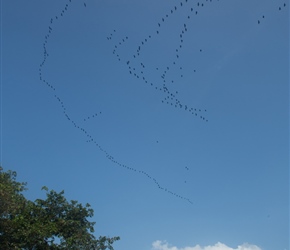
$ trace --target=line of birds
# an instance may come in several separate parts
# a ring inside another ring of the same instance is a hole
[[[54,96],[58,103],[59,103],[64,115],[69,122],[77,129],[81,131],[85,136],[87,138],[86,142],[94,144],[100,151],[104,153],[107,159],[118,166],[134,172],[141,174],[152,181],[159,189],[181,199],[193,204],[191,200],[172,191],[160,185],[160,183],[154,178],[145,171],[136,169],[137,168],[130,167],[125,164],[123,164],[115,159],[112,155],[99,144],[94,138],[84,127],[79,125],[68,113],[64,102],[59,95],[56,94],[56,88],[46,80],[43,76],[44,67],[46,63],[47,58],[49,55],[47,51],[47,46],[50,36],[53,32],[54,21],[59,20],[59,18],[64,17],[65,12],[68,10],[69,4],[72,0],[68,0],[68,2],[65,6],[60,15],[50,19],[50,23],[49,25],[47,34],[44,39],[43,48],[43,59],[39,66],[39,72],[40,80],[55,93]],[[86,121],[91,118],[95,117],[102,112],[99,112],[87,117],[82,121]],[[129,39],[126,37],[121,41],[125,43],[125,39]],[[113,33],[108,38],[109,41],[112,37]],[[86,7],[86,3],[84,3],[84,7]],[[145,68],[145,64],[141,65]]]
[[[101,112],[97,113],[96,113],[83,119],[83,121],[86,121],[96,117],[101,114],[103,113]]]
[[[92,143],[101,151],[105,154],[106,158],[118,166],[134,172],[137,173],[141,174],[147,178],[154,182],[154,183],[159,189],[168,193],[176,197],[184,200],[190,203],[190,205],[194,203],[189,199],[174,192],[160,185],[160,183],[154,178],[145,171],[141,170],[137,170],[136,168],[130,167],[118,161],[95,140],[92,135],[87,132],[87,130],[80,126],[72,119],[70,117],[66,111],[65,105],[59,96],[55,95],[56,100],[57,99],[61,106],[63,110],[63,112],[66,117],[73,125],[76,128],[83,132],[87,138],[87,142]]]
[[[151,69],[155,67],[152,67],[145,67],[145,63],[137,59],[141,54],[142,48],[147,45],[157,36],[162,32],[161,27],[165,24],[167,19],[174,15],[177,10],[185,5],[189,1],[185,0],[182,2],[180,2],[180,7],[174,6],[169,12],[169,13],[162,17],[158,23],[157,21],[157,27],[156,34],[153,33],[144,37],[137,46],[136,52],[129,58],[123,60],[118,50],[128,39],[128,36],[120,39],[113,45],[113,49],[112,53],[116,56],[119,62],[125,62],[128,68],[128,73],[137,79],[142,81],[151,87],[156,91],[164,92],[162,93],[166,96],[160,101],[163,103],[178,109],[181,109],[202,120],[208,122],[208,120],[202,112],[206,112],[206,109],[198,108],[194,107],[190,107],[182,102],[178,97],[178,91],[171,91],[167,83],[172,84],[176,82],[172,79],[167,79],[167,74],[172,68],[176,68],[178,62],[181,55],[180,53],[183,47],[184,37],[188,29],[187,27],[188,23],[184,23],[182,29],[178,35],[179,39],[178,47],[174,49],[175,53],[175,57],[172,62],[165,66],[163,71],[160,76],[160,80],[150,80],[146,73],[147,68]],[[206,5],[202,2],[197,2],[195,6],[190,6],[190,12],[196,15],[198,14],[197,9],[194,13],[194,10]],[[107,35],[107,40],[112,40],[113,35],[116,31],[115,29],[108,37]],[[183,67],[179,67],[180,71],[180,78],[183,78],[183,74],[182,71]],[[202,53],[203,51],[201,48],[197,50]],[[190,19],[192,15],[187,15],[188,19]],[[156,71],[159,71],[160,67],[156,67]],[[192,69],[193,73],[196,73],[196,69]],[[206,0],[206,2],[212,2],[212,0]],[[140,68],[138,71],[138,65]]]

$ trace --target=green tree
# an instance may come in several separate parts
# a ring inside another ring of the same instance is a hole
[[[63,249],[104,250],[106,249],[113,250],[112,244],[121,238],[117,237],[112,238],[100,236],[97,240],[93,234],[94,230],[94,222],[90,222],[88,218],[93,216],[94,211],[89,204],[83,205],[73,200],[69,202],[64,196],[64,191],[58,193],[45,187],[42,188],[46,191],[46,199],[38,199],[33,202],[26,199],[22,193],[26,188],[26,183],[21,183],[15,180],[17,175],[15,171],[10,171],[4,172],[2,167],[0,167],[0,249],[12,249],[43,250],[50,249],[54,250]]]

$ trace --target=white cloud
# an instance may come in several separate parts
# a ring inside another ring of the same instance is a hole
[[[183,248],[177,248],[179,247],[169,245],[166,241],[158,241],[160,240],[153,242],[152,246],[153,246],[152,250],[262,250],[261,248],[255,245],[253,245],[245,243],[241,245],[240,245],[236,248],[232,248],[224,244],[219,242],[214,245],[202,246],[198,245],[190,247],[191,246],[187,246]]]

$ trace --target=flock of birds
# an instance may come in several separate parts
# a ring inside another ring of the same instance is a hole
[[[278,10],[280,11],[283,9],[281,8],[286,8],[286,3],[283,3],[283,5],[278,7]],[[261,19],[258,19],[257,23],[258,22],[259,25],[261,23]],[[265,17],[265,15],[262,15],[262,19],[266,18]]]
[[[157,91],[163,92],[165,96],[161,102],[171,106],[188,112],[192,115],[208,123],[208,119],[204,115],[207,110],[202,108],[192,107],[182,102],[178,97],[178,91],[171,91],[169,85],[176,82],[172,79],[168,79],[167,75],[172,68],[176,68],[181,55],[180,53],[183,48],[186,33],[188,30],[189,23],[193,16],[198,14],[206,4],[211,2],[214,0],[194,1],[183,0],[177,5],[173,6],[172,9],[159,20],[156,25],[156,31],[144,37],[137,46],[135,53],[125,59],[122,58],[118,51],[128,40],[130,37],[126,36],[115,42],[112,53],[114,54],[119,62],[124,62],[128,69],[128,73],[137,79],[148,85]],[[155,36],[159,36],[162,32],[162,27],[166,25],[166,21],[176,14],[181,8],[187,8],[190,14],[187,15],[187,22],[184,22],[183,27],[178,35],[179,39],[178,47],[174,48],[175,56],[167,65],[163,65],[163,70],[159,67],[155,67],[156,71],[160,72],[159,77],[160,77],[159,81],[152,81],[146,72],[146,69],[149,68],[145,63],[138,59],[142,53],[142,49],[149,44],[151,40],[153,40]],[[114,29],[107,38],[107,40],[112,41],[116,30]],[[180,77],[184,77],[182,71],[183,67],[179,65]],[[199,48],[198,52],[203,53],[202,48]],[[196,69],[192,69],[192,73],[196,73]],[[286,8],[286,2],[282,5]],[[279,7],[279,12],[283,8]],[[263,14],[262,19],[266,18]],[[258,20],[258,24],[260,24],[260,20]]]
[[[43,76],[44,67],[47,61],[48,56],[49,56],[47,48],[49,41],[50,37],[52,34],[55,23],[65,16],[66,11],[68,11],[70,4],[73,0],[69,0],[68,2],[60,12],[60,14],[55,16],[50,19],[50,23],[48,27],[48,31],[44,38],[43,49],[43,59],[39,66],[39,79],[48,87],[53,91],[55,99],[57,100],[61,107],[64,115],[69,122],[77,129],[83,133],[87,139],[86,141],[94,144],[99,150],[105,154],[106,158],[118,166],[126,169],[143,175],[147,178],[151,180],[159,189],[172,195],[176,197],[184,200],[192,204],[194,203],[189,199],[164,187],[153,177],[145,171],[134,168],[120,162],[113,157],[108,151],[104,149],[90,133],[82,126],[75,121],[68,113],[64,102],[58,94],[56,89],[53,84],[46,80]],[[134,73],[135,69],[130,67],[130,63],[131,62],[127,61],[128,68],[131,74],[135,74],[135,77],[139,78],[140,76],[138,74]],[[83,119],[84,122],[96,117],[102,113],[100,112],[94,114]],[[175,97],[165,86],[165,82],[162,91],[163,91],[171,96],[171,99]],[[176,100],[176,104],[181,105],[180,101]],[[137,57],[140,52],[141,46],[137,52]],[[117,44],[113,53],[116,54]],[[145,65],[141,63],[141,67],[145,68]],[[142,79],[146,82],[147,81],[144,76]],[[86,3],[84,3],[84,7],[88,7]],[[121,42],[125,42],[125,39],[129,38],[127,37]],[[202,110],[196,110],[196,112],[200,112]],[[111,37],[108,37],[109,41],[112,37],[112,34]],[[119,56],[117,53],[116,55],[118,58]],[[166,75],[166,72],[162,73]],[[145,43],[147,40],[145,38]],[[165,78],[165,75],[162,76]],[[150,84],[153,86],[153,83]],[[193,109],[189,109],[193,111]],[[121,43],[118,44],[121,45]]]
[[[160,18],[160,20],[156,23],[156,27],[152,33],[145,36],[136,47],[135,52],[131,55],[126,55],[126,58],[121,56],[120,49],[130,38],[125,36],[116,42],[114,36],[117,31],[113,30],[107,38],[108,41],[114,42],[112,52],[119,62],[124,64],[127,68],[129,76],[147,85],[155,91],[157,91],[163,95],[162,103],[184,111],[195,117],[200,119],[205,122],[209,122],[205,115],[207,110],[202,108],[192,107],[182,102],[178,96],[178,91],[171,90],[170,86],[176,82],[167,76],[170,70],[178,70],[181,79],[183,76],[183,67],[179,63],[183,47],[189,27],[189,23],[192,18],[198,15],[203,7],[215,0],[183,0],[177,5],[172,6],[169,12]],[[166,23],[174,14],[183,8],[187,8],[188,12],[187,19],[183,24],[183,26],[178,35],[179,39],[178,46],[174,48],[175,56],[165,65],[154,67],[159,76],[158,80],[152,80],[147,70],[150,66],[140,59],[144,47],[149,45],[151,41],[162,33],[162,30]],[[50,38],[53,33],[54,26],[64,17],[70,6],[72,0],[68,0],[59,14],[51,18],[49,23],[47,32],[44,38],[43,49],[43,59],[39,66],[39,78],[53,93],[55,98],[60,105],[65,117],[74,127],[82,132],[86,138],[86,141],[95,145],[104,154],[107,159],[116,165],[125,169],[142,175],[149,179],[155,184],[157,188],[174,196],[193,204],[191,200],[162,186],[154,177],[145,171],[134,168],[120,162],[116,159],[98,143],[96,139],[81,125],[74,120],[67,111],[65,104],[61,98],[57,93],[57,88],[43,77],[44,67],[49,56],[47,48]],[[97,112],[83,119],[84,122],[101,115],[101,112]],[[198,53],[203,53],[203,49],[198,47]],[[193,69],[191,73],[196,73],[198,69]],[[87,7],[85,1],[82,6]],[[185,167],[186,171],[190,171],[188,167]],[[279,11],[283,8],[279,6]],[[282,5],[285,9],[286,4]],[[263,20],[266,17],[262,16]],[[257,23],[260,24],[260,19]]]
[[[195,107],[191,107],[181,101],[178,97],[178,91],[171,91],[169,84],[175,84],[174,79],[166,77],[172,68],[178,68],[180,72],[180,78],[184,77],[182,72],[183,68],[179,63],[183,46],[188,28],[189,22],[193,15],[198,15],[199,9],[204,7],[207,2],[211,2],[214,0],[205,0],[205,3],[199,2],[193,5],[193,1],[184,0],[179,3],[179,6],[175,5],[168,13],[164,15],[156,25],[156,31],[144,37],[137,46],[135,53],[128,58],[123,59],[118,51],[128,40],[128,35],[115,42],[112,53],[114,54],[119,62],[124,62],[128,69],[128,73],[138,80],[140,80],[157,91],[159,91],[164,94],[164,98],[160,101],[164,104],[169,105],[175,108],[183,110],[200,119],[208,123],[208,120],[205,116],[206,109]],[[146,74],[146,70],[151,67],[139,60],[141,54],[144,47],[149,45],[154,38],[162,33],[162,29],[166,24],[167,20],[173,17],[178,11],[184,8],[189,8],[190,13],[187,17],[187,22],[183,22],[183,26],[178,35],[179,39],[179,42],[176,48],[174,48],[174,57],[167,65],[163,65],[161,71],[161,67],[156,67],[155,69],[159,74],[159,80],[155,81],[150,78],[149,74]],[[113,40],[114,33],[117,33],[114,29],[106,39],[110,41]],[[198,48],[199,53],[203,52],[202,48]],[[196,74],[196,68],[191,71]]]

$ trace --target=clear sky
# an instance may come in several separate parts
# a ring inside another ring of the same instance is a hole
[[[289,250],[289,0],[91,0],[29,0],[2,0],[1,6],[1,164],[6,169],[17,170],[19,181],[28,181],[27,197],[33,200],[44,195],[40,188],[44,185],[57,191],[65,190],[66,198],[90,203],[95,211],[96,235],[120,236],[121,240],[114,245],[116,250]]]

